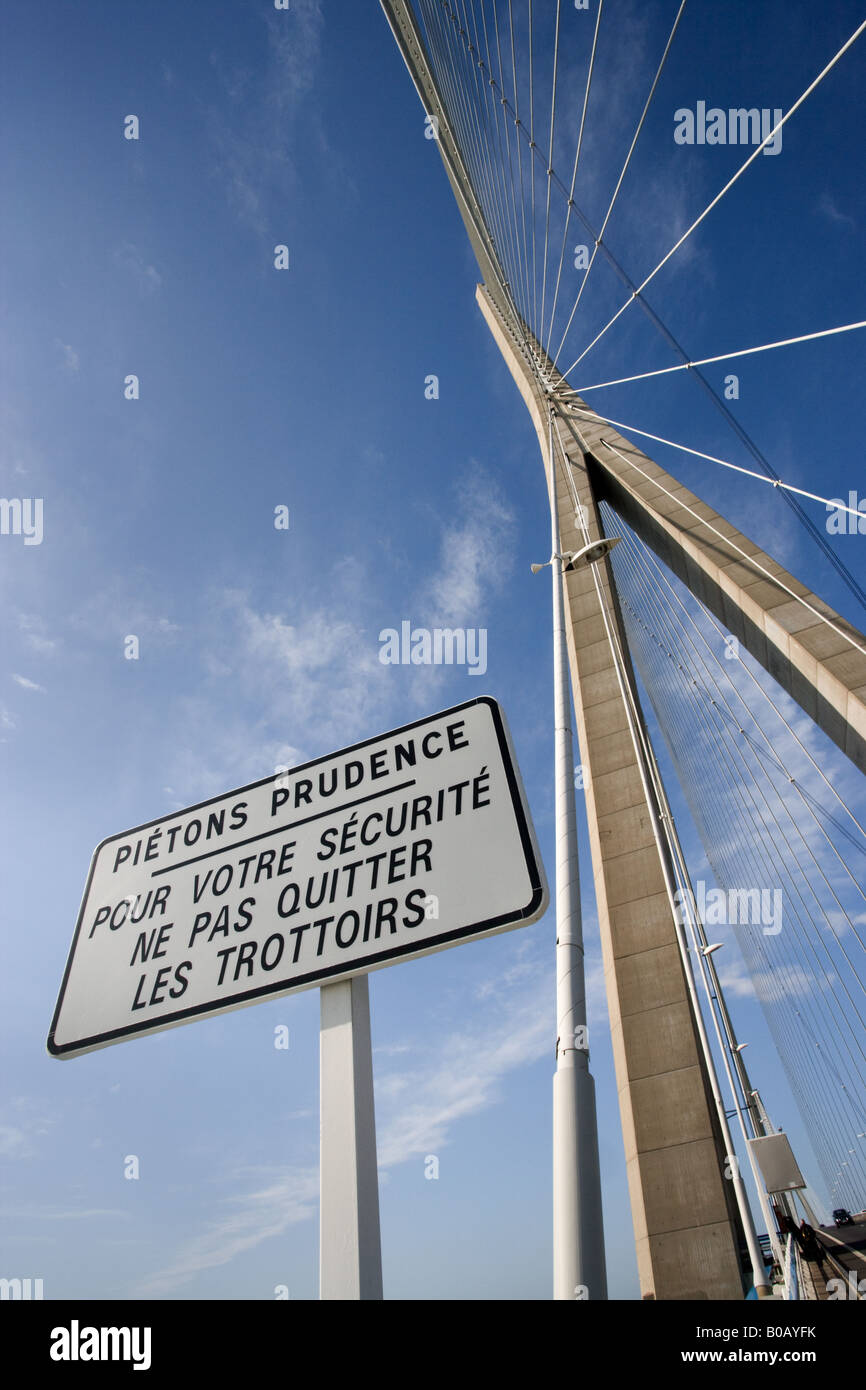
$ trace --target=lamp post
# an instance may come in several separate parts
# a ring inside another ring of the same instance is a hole
[[[553,1080],[553,1217],[554,1299],[607,1299],[607,1289],[594,1080],[590,1073],[574,783],[573,740],[563,595],[563,574],[572,568],[597,562],[615,541],[597,542],[578,552],[562,554],[560,549],[553,454],[551,416],[550,439],[551,557],[553,608],[555,756],[556,923],[556,1069]],[[533,574],[547,566],[532,565]]]

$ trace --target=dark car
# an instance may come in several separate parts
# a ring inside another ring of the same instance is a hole
[[[843,1226],[849,1224],[854,1224],[850,1212],[843,1208],[840,1208],[833,1211],[833,1218],[834,1222],[837,1227]]]

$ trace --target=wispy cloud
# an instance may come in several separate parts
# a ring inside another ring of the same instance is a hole
[[[74,373],[78,371],[80,363],[79,355],[72,346],[56,339],[56,345],[60,351],[62,357],[64,368],[69,372]]]
[[[832,196],[828,192],[824,192],[818,202],[817,210],[832,223],[856,227],[856,222],[854,218],[840,210]]]
[[[77,633],[96,641],[116,642],[119,638],[131,633],[141,638],[146,635],[150,640],[170,641],[182,628],[165,614],[154,613],[139,597],[131,583],[121,580],[95,593],[69,616],[69,626]]]
[[[13,673],[12,678],[18,685],[24,689],[35,692],[45,693],[45,687],[21,675]]]
[[[140,1297],[159,1297],[167,1295],[202,1272],[228,1264],[241,1253],[257,1246],[265,1240],[283,1234],[292,1224],[310,1219],[318,1208],[318,1170],[308,1169],[280,1175],[249,1193],[223,1199],[224,1213],[212,1222],[204,1232],[184,1245],[166,1267],[143,1281],[138,1291]],[[260,1178],[269,1171],[275,1174],[275,1170],[260,1170]]]
[[[28,1137],[24,1130],[18,1127],[5,1125],[0,1125],[0,1155],[7,1157],[21,1157],[26,1156],[30,1153]]]
[[[362,577],[356,576],[347,600],[336,594],[308,610],[294,604],[291,616],[268,607],[258,608],[245,590],[225,590],[213,597],[209,621],[201,630],[201,661],[204,673],[198,689],[177,697],[172,722],[177,735],[166,779],[183,804],[257,778],[352,742],[379,726],[387,727],[391,703],[398,691],[380,662],[374,634],[365,626],[364,613],[367,596]],[[239,698],[235,714],[227,717],[220,691],[231,680]]]
[[[382,1101],[379,1129],[379,1163],[383,1169],[431,1153],[439,1153],[449,1142],[453,1128],[460,1120],[488,1108],[502,1096],[502,1084],[510,1072],[533,1063],[552,1050],[552,972],[537,962],[516,976],[509,970],[486,992],[487,1008],[475,1007],[472,1026],[448,1034],[431,1057],[428,1053],[419,1065],[384,1075],[376,1090]]]
[[[0,1126],[0,1156],[12,1159],[30,1159],[36,1152],[36,1141],[48,1134],[55,1123],[54,1119],[46,1116],[40,1109],[38,1103],[23,1096],[9,1102],[6,1108],[8,1112]]]
[[[0,1219],[18,1218],[26,1220],[63,1221],[77,1221],[107,1218],[129,1220],[130,1213],[121,1209],[95,1208],[85,1208],[65,1209],[54,1207],[17,1207],[0,1211]]]
[[[326,591],[310,603],[296,596],[289,607],[258,603],[247,586],[212,592],[201,620],[188,625],[197,632],[199,683],[176,697],[171,723],[177,737],[164,777],[182,805],[339,748],[399,721],[404,714],[406,688],[399,669],[381,664],[378,633],[408,616],[416,623],[482,626],[486,610],[507,575],[515,520],[495,480],[476,464],[469,465],[442,527],[439,561],[433,575],[405,594],[398,610],[385,610],[367,562],[347,554],[328,575]],[[123,610],[122,595],[102,596],[75,618],[90,630],[117,633]],[[453,667],[409,668],[411,698],[432,709],[436,685],[453,673]],[[227,716],[222,693],[228,680],[239,697],[233,713]],[[141,631],[126,610],[124,633]]]
[[[263,236],[270,233],[278,202],[296,180],[296,141],[295,116],[303,106],[304,122],[300,137],[322,149],[325,143],[317,108],[306,100],[317,78],[324,18],[320,0],[295,0],[290,11],[266,15],[265,51],[257,71],[237,67],[230,58],[215,50],[209,56],[218,84],[231,103],[231,119],[226,119],[219,106],[208,109],[207,118],[215,156],[215,171],[239,220]]]
[[[154,265],[150,264],[139,248],[132,243],[124,242],[115,252],[115,262],[133,277],[141,294],[146,297],[161,288],[163,282],[161,275]]]
[[[450,1031],[433,1050],[428,1036],[417,1066],[376,1075],[376,1091],[379,1169],[384,1180],[389,1168],[433,1152],[441,1153],[460,1121],[496,1103],[508,1074],[552,1052],[553,1003],[553,970],[545,949],[526,959],[536,946],[525,938],[511,954],[511,963],[488,982],[492,988],[477,990],[471,1027]],[[148,1277],[137,1292],[143,1297],[166,1296],[204,1271],[230,1263],[236,1256],[287,1230],[293,1224],[313,1218],[318,1208],[319,1181],[318,1168],[300,1168],[290,1173],[267,1167],[226,1175],[229,1182],[253,1176],[258,1180],[251,1191],[223,1199],[222,1213],[200,1234],[186,1241],[164,1268]],[[402,1044],[377,1047],[377,1056],[401,1055],[412,1047]],[[599,988],[600,971],[593,981],[593,992]]]
[[[39,654],[49,654],[55,652],[57,645],[57,641],[45,635],[45,624],[39,616],[19,612],[17,616],[17,624],[24,637],[25,644]]]
[[[456,501],[455,518],[443,531],[439,568],[429,583],[430,605],[436,622],[474,625],[489,594],[500,587],[509,570],[510,541],[515,528],[515,518],[493,478],[473,460],[460,486]]]
[[[320,750],[336,740],[335,747],[367,729],[390,697],[386,671],[378,661],[378,651],[362,623],[363,599],[359,601],[355,614],[340,605],[315,608],[290,621],[273,612],[259,612],[239,595],[227,595],[227,601],[234,606],[245,667],[251,674],[268,672],[274,681],[270,717],[296,732],[294,737]]]
[[[748,971],[741,958],[718,967],[719,979],[723,989],[730,997],[758,1000],[763,1004],[777,1005],[782,1001],[796,1002],[806,999],[814,999],[817,993],[831,989],[831,982],[817,972],[810,972],[797,963],[770,964],[763,970]]]

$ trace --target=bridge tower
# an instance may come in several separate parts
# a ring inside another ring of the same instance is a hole
[[[645,751],[643,722],[611,562],[606,559],[564,575],[567,639],[617,1082],[641,1290],[644,1299],[742,1299],[742,1231],[679,945],[670,856]],[[605,500],[861,770],[866,771],[866,639],[747,537],[606,423],[570,389],[516,309],[408,0],[380,0],[427,114],[436,117],[438,147],[482,274],[476,300],[530,414],[540,445],[551,504],[559,518],[560,550],[571,553],[605,536],[599,506]],[[554,450],[548,451],[552,416]]]

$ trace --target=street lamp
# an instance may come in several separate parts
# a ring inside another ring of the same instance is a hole
[[[532,564],[530,568],[532,573],[536,574],[556,560],[562,561],[562,572],[567,572],[596,563],[606,555],[620,541],[621,537],[615,536],[588,543],[578,551],[572,552],[554,553],[548,562]]]
[[[555,747],[556,940],[556,1069],[553,1082],[553,1211],[554,1299],[607,1299],[595,1089],[590,1071],[576,817],[573,777],[573,741],[563,593],[563,573],[599,562],[620,538],[599,540],[572,552],[560,552],[551,415],[550,428],[551,559],[545,564],[530,565],[533,575],[550,565],[552,571]]]

